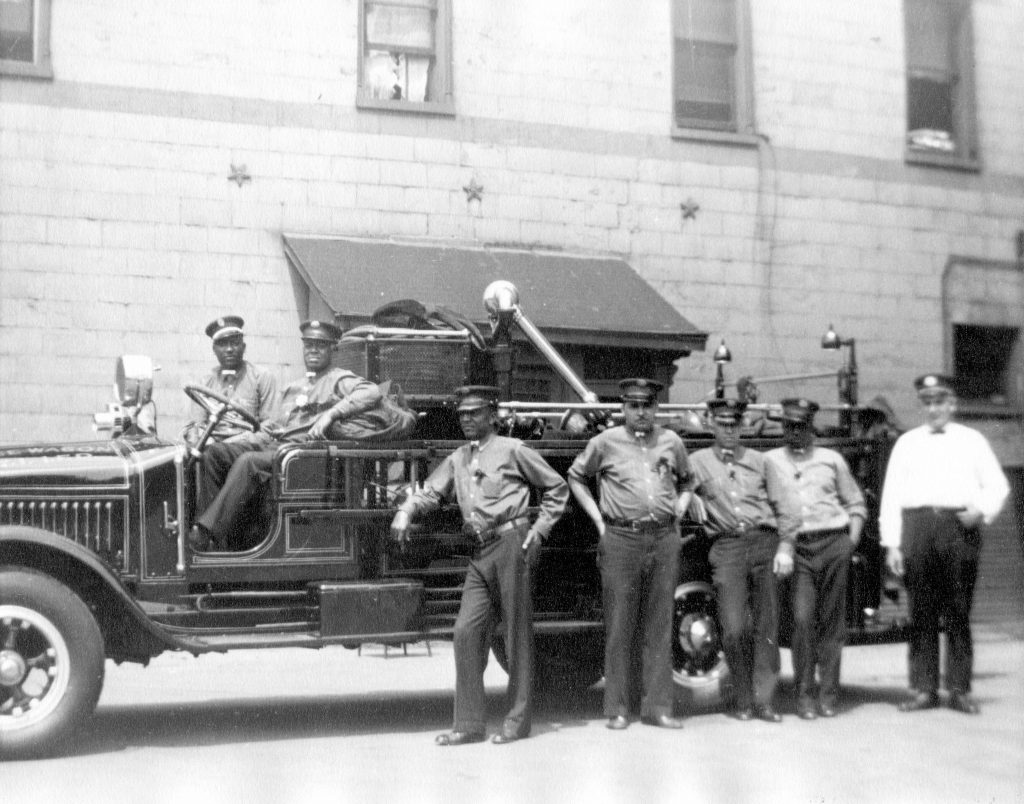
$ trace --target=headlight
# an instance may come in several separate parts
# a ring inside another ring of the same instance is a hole
[[[120,404],[126,406],[141,406],[150,401],[152,395],[154,367],[150,358],[144,355],[123,355],[117,359],[115,391]]]

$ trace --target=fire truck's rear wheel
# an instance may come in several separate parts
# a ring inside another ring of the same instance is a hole
[[[48,576],[33,570],[5,567],[0,570],[0,757],[15,759],[51,753],[71,738],[93,711],[102,687],[104,668],[104,642],[96,622],[85,603],[67,587]]]
[[[714,588],[708,583],[697,581],[681,584],[676,588],[673,627],[674,638],[672,655],[673,677],[678,698],[684,706],[700,708],[720,705],[728,691],[729,671],[724,656]]]
[[[588,633],[566,634],[535,634],[535,666],[534,686],[537,691],[575,694],[582,693],[598,681],[603,676],[603,649],[600,635]],[[504,636],[496,635],[492,641],[492,649],[501,667],[507,672],[508,664]]]

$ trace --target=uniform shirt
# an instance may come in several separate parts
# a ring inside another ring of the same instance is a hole
[[[539,454],[516,439],[499,436],[492,433],[480,442],[471,442],[458,448],[444,459],[425,481],[423,488],[417,491],[398,508],[411,516],[435,509],[454,496],[459,505],[464,521],[478,531],[483,531],[526,514],[529,506],[531,486],[541,491],[540,512],[533,529],[544,539],[565,510],[569,492],[566,483]]]
[[[717,447],[710,447],[694,453],[690,458],[694,474],[693,490],[703,502],[707,515],[707,527],[712,534],[740,531],[760,524],[777,528],[784,543],[793,543],[799,526],[798,506],[791,495],[777,467],[760,452],[743,447],[737,449],[731,462],[724,462]]]
[[[219,366],[211,370],[210,374],[203,380],[203,386],[224,396],[257,418],[261,423],[273,419],[277,411],[277,381],[271,373],[244,360],[241,367],[233,374],[224,375]],[[229,419],[222,419],[214,429],[212,437],[219,441],[250,431],[247,427],[238,424]],[[193,421],[197,423],[205,422],[208,418],[208,413],[200,405],[193,405]]]
[[[380,404],[383,395],[377,385],[347,370],[331,367],[318,376],[310,377],[290,383],[283,392],[280,408],[281,412],[275,423],[284,431],[312,425],[322,413],[337,406],[341,414],[339,418],[343,420],[351,418]],[[306,436],[302,433],[292,437],[292,440],[301,440]]]
[[[799,533],[809,533],[846,528],[854,515],[866,520],[867,513],[863,495],[842,455],[831,449],[811,445],[799,456],[784,446],[765,453],[765,457],[776,466],[799,506],[800,520]]]
[[[925,424],[906,432],[896,441],[888,463],[880,510],[881,545],[888,547],[900,547],[902,535],[902,509],[926,506],[957,507],[972,505],[980,509],[985,524],[990,524],[999,513],[1009,494],[1008,482],[986,438],[978,431],[950,421],[939,434]]]
[[[662,427],[654,427],[646,437],[640,437],[623,426],[616,426],[602,432],[590,440],[583,451],[574,461],[569,471],[569,478],[585,483],[585,478],[596,476],[600,494],[599,506],[603,516],[610,519],[631,520],[652,519],[663,522],[672,521],[676,518],[675,505],[681,491],[686,488],[690,478],[690,465],[683,442],[677,434]]]

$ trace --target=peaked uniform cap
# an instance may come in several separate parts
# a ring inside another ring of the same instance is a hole
[[[644,378],[628,378],[620,381],[619,385],[622,401],[652,401],[656,400],[658,393],[665,387],[661,382]]]
[[[816,402],[803,398],[788,398],[781,400],[780,404],[782,408],[782,420],[795,423],[810,424],[813,420],[815,413],[821,408]]]
[[[943,374],[933,373],[919,376],[914,381],[914,386],[919,395],[925,396],[935,394],[954,394],[954,381],[951,376]]]
[[[244,321],[240,316],[228,315],[216,319],[208,324],[204,333],[214,341],[235,335],[241,335]]]
[[[317,340],[335,343],[340,339],[343,333],[341,329],[332,323],[315,319],[304,322],[300,325],[303,340]]]
[[[733,422],[740,421],[747,408],[747,403],[734,398],[711,399],[706,403],[708,410],[715,419],[725,421]]]
[[[456,401],[456,411],[463,411],[475,410],[484,407],[497,407],[500,390],[496,386],[468,385],[456,388],[453,393]]]

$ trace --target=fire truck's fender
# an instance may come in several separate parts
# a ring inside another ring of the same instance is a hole
[[[66,538],[41,529],[27,526],[1,526],[0,531],[0,570],[14,570],[22,568],[44,574],[66,587],[89,608],[103,636],[106,656],[117,661],[132,661],[146,664],[152,658],[168,650],[196,650],[188,642],[168,633],[158,624],[152,621],[124,587],[117,575],[91,551]],[[0,605],[4,592],[0,589]]]

